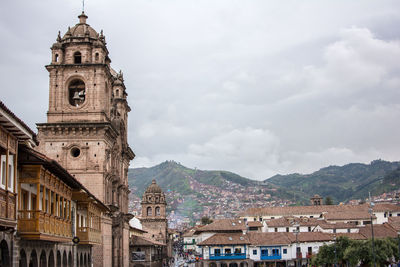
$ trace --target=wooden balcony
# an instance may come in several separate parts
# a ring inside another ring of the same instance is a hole
[[[15,214],[16,200],[16,195],[8,191],[6,191],[2,189],[0,189],[0,226],[9,227],[15,227],[17,223]]]
[[[64,242],[71,241],[72,237],[71,225],[71,221],[54,216],[46,213],[42,211],[20,210],[18,220],[18,230],[21,237],[26,239],[33,240],[42,240],[58,242]]]
[[[102,240],[101,231],[93,228],[87,227],[78,227],[77,230],[77,236],[80,240],[79,244],[87,244],[91,245],[96,244],[101,244],[102,242]]]

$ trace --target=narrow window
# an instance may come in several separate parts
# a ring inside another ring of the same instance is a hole
[[[147,209],[147,216],[152,216],[152,209],[153,208],[149,207]]]
[[[6,183],[6,164],[5,160],[3,161],[2,162],[2,185],[6,186],[5,185]]]
[[[58,62],[59,58],[59,55],[57,54],[55,54],[55,62]]]
[[[74,55],[74,64],[81,64],[82,62],[82,57],[80,52],[78,51],[79,52],[75,52]]]
[[[8,184],[9,190],[11,190],[12,192],[13,186],[13,167],[10,163],[9,165],[8,174]]]
[[[253,255],[257,255],[257,250],[253,250]]]
[[[274,232],[278,232],[278,228],[273,229],[276,231]]]
[[[311,227],[308,227],[308,232],[311,232]]]
[[[286,227],[286,232],[289,232],[289,227]]]
[[[158,216],[160,216],[160,207],[156,207],[155,211],[155,215]]]
[[[99,58],[99,53],[96,52],[95,55],[95,61],[98,62]]]

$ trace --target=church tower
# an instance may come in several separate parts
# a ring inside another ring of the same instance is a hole
[[[110,65],[110,60],[103,31],[99,33],[86,23],[88,17],[83,12],[79,17],[79,23],[67,30],[62,38],[59,32],[55,43],[51,47],[52,54],[51,63],[45,67],[49,73],[49,105],[47,115],[47,122],[38,124],[38,137],[40,144],[38,149],[50,157],[56,160],[73,175],[98,198],[109,207],[111,212],[102,218],[102,246],[93,247],[93,260],[95,266],[129,266],[129,231],[128,198],[129,192],[127,175],[130,161],[135,157],[127,142],[127,129],[129,106],[127,102],[127,95],[122,72],[115,72]]]
[[[142,214],[140,220],[144,229],[149,230],[155,234],[157,241],[162,242],[166,244],[168,240],[168,226],[166,216],[166,204],[165,195],[161,188],[157,184],[154,179],[148,187],[143,195],[141,204],[142,208]]]

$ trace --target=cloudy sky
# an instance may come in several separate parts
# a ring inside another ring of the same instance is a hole
[[[332,1],[264,0],[85,0],[85,8],[89,24],[98,31],[104,30],[114,69],[123,71],[132,109],[129,120],[129,142],[137,156],[132,167],[152,166],[166,160],[174,160],[188,167],[229,170],[253,179],[265,179],[277,173],[285,174],[294,172],[307,173],[329,165],[341,165],[351,162],[368,162],[378,158],[394,161],[400,158],[400,1],[336,0]],[[59,29],[63,35],[69,26],[75,25],[83,4],[78,0],[45,0],[37,1],[5,0],[0,5],[0,56],[1,100],[35,130],[35,122],[45,122],[48,102],[48,74],[44,67],[51,59],[50,46],[55,42]]]

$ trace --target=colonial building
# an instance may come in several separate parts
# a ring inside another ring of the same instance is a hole
[[[79,23],[69,29],[62,37],[59,33],[55,43],[51,46],[51,63],[45,67],[49,73],[49,105],[47,115],[47,122],[38,124],[38,139],[40,143],[38,148],[42,153],[58,162],[81,183],[92,192],[94,196],[107,205],[111,212],[103,214],[99,221],[102,233],[101,238],[101,244],[93,246],[93,261],[95,266],[129,266],[129,231],[128,196],[129,192],[127,174],[130,160],[135,157],[127,142],[127,128],[129,107],[127,101],[127,95],[122,72],[118,73],[111,68],[109,54],[103,32],[99,33],[86,23],[87,17],[83,12],[79,17]]]
[[[163,262],[166,263],[172,255],[172,240],[170,237],[168,230],[168,222],[166,216],[166,205],[167,205],[164,192],[162,190],[157,184],[155,180],[153,180],[144,193],[141,204],[142,206],[142,214],[140,220],[142,231],[146,232],[142,235],[135,234],[135,230],[133,226],[134,219],[131,220],[131,224],[130,260],[130,266],[143,267],[158,267],[162,266]]]
[[[110,210],[102,203],[61,166],[57,162],[26,146],[21,146],[19,150],[18,167],[19,171],[18,180],[18,243],[16,247],[19,251],[18,260],[20,266],[91,266],[92,260],[92,247],[101,244],[101,227],[100,222],[102,215]]]
[[[18,147],[22,145],[36,146],[36,134],[21,120],[0,101],[0,251],[1,255],[0,260],[0,266],[15,266],[18,258],[18,251],[16,245],[15,231],[17,230],[17,214],[18,212],[17,199],[18,185],[17,187]]]
[[[0,180],[0,248],[1,252],[0,266],[46,266],[50,267],[59,266],[91,266],[92,260],[92,246],[102,244],[100,220],[103,214],[110,211],[97,197],[92,194],[57,162],[34,150],[37,143],[35,134],[13,113],[0,101],[0,145],[1,149]]]

